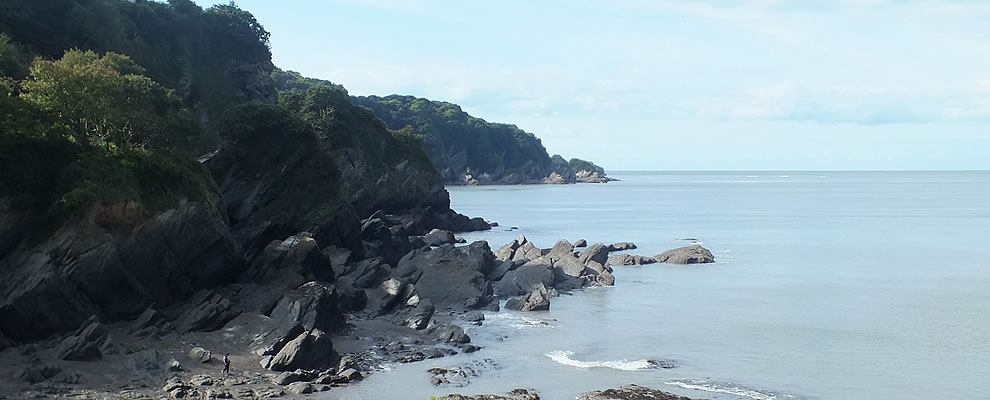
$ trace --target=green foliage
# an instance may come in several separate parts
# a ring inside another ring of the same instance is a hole
[[[15,80],[21,79],[27,74],[28,56],[6,34],[0,33],[0,76],[8,77]]]
[[[239,8],[233,0],[228,4],[219,4],[209,8],[205,12],[211,30],[217,34],[226,36],[230,41],[240,44],[239,48],[249,52],[254,52],[261,55],[270,54],[270,35],[251,13]]]
[[[587,171],[596,172],[600,175],[605,176],[605,170],[601,167],[589,161],[583,160],[576,158],[571,158],[568,163],[574,172]]]
[[[545,148],[536,136],[509,124],[491,123],[463,112],[456,104],[406,96],[391,95],[383,98],[378,96],[354,97],[356,103],[370,108],[393,129],[410,126],[423,136],[423,141],[428,153],[439,170],[450,168],[448,156],[462,151],[466,153],[465,170],[480,173],[487,172],[495,175],[511,173],[523,168],[536,168],[543,177],[549,172],[550,161]],[[450,171],[457,175],[463,171]]]
[[[145,70],[126,56],[110,52],[100,58],[94,51],[69,50],[61,59],[53,61],[38,59],[30,67],[30,79],[24,82],[22,98],[39,108],[56,116],[58,122],[66,127],[75,141],[83,145],[97,145],[108,149],[128,148],[185,149],[199,136],[198,125],[174,93],[141,74]]]

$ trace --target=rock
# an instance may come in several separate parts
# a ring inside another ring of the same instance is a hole
[[[260,283],[270,282],[280,279],[281,275],[292,274],[297,276],[304,281],[313,280],[329,281],[333,279],[333,269],[329,258],[321,252],[319,245],[310,232],[301,232],[282,240],[272,240],[257,257],[253,259],[248,270],[244,273],[244,278]]]
[[[595,282],[600,285],[605,286],[613,286],[615,281],[615,277],[610,272],[604,271],[595,277]]]
[[[15,374],[15,378],[29,384],[34,384],[43,382],[61,373],[62,369],[56,366],[52,366],[41,364],[40,360],[35,359],[33,363]]]
[[[499,264],[487,277],[490,281],[497,281],[502,279],[506,273],[517,268],[525,262],[519,261],[506,260]]]
[[[226,298],[210,290],[201,290],[194,295],[187,301],[188,307],[177,320],[176,327],[179,331],[184,333],[196,331],[213,331],[221,328],[228,322],[241,313],[240,309],[236,307]]]
[[[314,392],[313,387],[309,383],[303,382],[295,382],[286,386],[286,390],[290,393],[297,394],[308,394]]]
[[[212,361],[212,353],[208,350],[201,347],[193,347],[188,353],[188,357],[193,360],[203,363],[208,363]]]
[[[612,252],[617,251],[622,251],[636,249],[637,245],[633,243],[629,242],[618,242],[612,244],[608,246],[608,251]]]
[[[171,398],[185,398],[192,389],[192,387],[182,382],[180,378],[176,377],[170,377],[162,388],[164,392],[168,393]]]
[[[453,244],[457,241],[453,234],[449,231],[438,229],[434,229],[430,231],[430,232],[423,236],[424,241],[431,246],[440,246],[444,244]]]
[[[420,330],[425,329],[428,325],[434,314],[435,308],[431,301],[428,299],[423,299],[416,307],[415,312],[404,321],[403,325],[413,329]]]
[[[362,380],[363,376],[360,372],[353,368],[347,368],[336,375],[343,381],[346,382],[352,382]]]
[[[95,316],[92,316],[72,335],[63,340],[59,345],[56,351],[56,357],[61,360],[82,361],[89,361],[103,358],[103,356],[112,352],[112,343],[109,339],[109,334],[105,327],[101,324]]]
[[[689,398],[665,392],[636,385],[625,385],[618,388],[587,392],[581,394],[577,396],[577,400],[693,400]]]
[[[448,400],[540,400],[540,396],[534,391],[523,389],[515,389],[505,395],[494,395],[490,394],[470,396],[469,395],[453,394],[449,394],[444,398]]]
[[[392,276],[405,282],[414,284],[416,291],[421,299],[430,299],[437,308],[460,310],[481,308],[493,302],[491,283],[484,277],[494,270],[494,256],[486,242],[480,241],[466,246],[456,247],[450,244],[429,250],[415,250],[402,258]]]
[[[344,326],[345,317],[339,308],[337,295],[333,287],[316,281],[306,283],[285,294],[270,314],[271,318],[286,322],[300,322],[305,329],[318,329],[325,332],[336,332]]]
[[[605,265],[608,261],[608,248],[603,244],[599,242],[592,245],[582,252],[578,259],[581,263],[586,265],[590,262],[594,261],[601,265]]]
[[[180,362],[174,359],[172,359],[166,363],[167,370],[171,372],[179,372],[184,370]]]
[[[550,303],[549,294],[546,288],[542,286],[525,297],[521,298],[515,298],[508,300],[504,307],[507,309],[521,311],[535,311],[539,310],[546,311],[550,310]]]
[[[485,320],[485,314],[480,311],[471,311],[461,315],[460,318],[465,321],[472,322],[480,322]]]
[[[460,244],[468,243],[467,242],[467,240],[463,237],[458,236],[456,237],[455,238],[455,243]]]
[[[152,304],[171,305],[200,289],[227,282],[238,273],[243,262],[237,244],[220,214],[210,205],[191,201],[157,214],[151,214],[134,200],[110,204],[98,202],[87,211],[90,217],[69,221],[46,240],[0,254],[0,332],[14,342],[30,342],[75,329],[90,315],[99,315],[109,321],[133,319]]]
[[[156,333],[161,333],[171,328],[171,325],[162,313],[150,307],[149,306],[132,324],[129,333],[139,337],[143,338]]]
[[[292,383],[311,380],[316,378],[316,374],[300,369],[283,372],[279,374],[272,379],[272,382],[278,385],[288,385]]]
[[[638,255],[622,254],[617,254],[609,256],[607,265],[617,265],[621,266],[638,265],[643,265],[655,263],[657,262],[655,258]]]
[[[459,325],[451,324],[438,324],[428,329],[427,332],[442,342],[461,343],[470,343],[470,338]]]
[[[576,248],[580,248],[587,247],[588,245],[587,241],[584,239],[580,239],[576,241],[573,246]]]
[[[538,248],[523,235],[509,243],[508,243],[500,248],[495,254],[497,260],[511,260],[516,261],[536,259],[542,255],[540,249]]]
[[[201,374],[199,375],[195,375],[189,378],[189,384],[195,386],[212,386],[214,383],[212,376]]]
[[[223,335],[227,343],[238,346],[244,346],[253,353],[260,356],[272,356],[276,354],[289,342],[305,332],[301,323],[294,321],[281,321],[262,315],[254,313],[243,313],[229,322],[222,328]]]
[[[709,250],[699,245],[692,245],[666,251],[654,257],[656,261],[661,263],[682,264],[689,264],[710,263],[714,262],[714,256]]]
[[[126,362],[127,367],[132,371],[140,373],[147,373],[161,370],[165,365],[165,360],[163,355],[155,349],[149,349],[133,353],[128,356]]]
[[[406,302],[413,297],[416,291],[415,285],[409,284],[405,284],[394,277],[383,282],[374,289],[366,291],[367,301],[366,312],[373,316],[378,316],[383,315],[394,310],[398,304]]]
[[[607,271],[607,268],[601,264],[595,261],[588,261],[586,268],[587,268],[585,272],[587,274],[597,275]]]
[[[528,262],[511,271],[506,272],[502,278],[495,287],[495,294],[503,298],[528,294],[539,287],[549,287],[553,286],[555,279],[554,272],[549,265],[537,262]]]
[[[346,266],[342,268],[339,280],[342,282],[350,282],[351,286],[358,288],[372,288],[380,283],[388,277],[391,267],[385,263],[384,258],[380,257],[375,257],[362,260],[351,265]]]
[[[273,358],[269,368],[274,371],[285,371],[299,369],[313,369],[321,367],[331,362],[336,356],[330,336],[317,329],[313,329],[303,333],[285,345]]]

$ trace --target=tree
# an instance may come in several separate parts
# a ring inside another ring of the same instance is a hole
[[[144,69],[125,55],[109,53],[100,58],[94,51],[68,50],[61,59],[52,61],[39,59],[31,63],[29,79],[23,83],[23,99],[52,114],[58,121],[66,126],[72,139],[83,145],[101,146],[106,149],[151,147],[160,149],[182,147],[195,135],[198,125],[175,94],[143,75]]]
[[[221,4],[213,6],[206,10],[205,14],[211,23],[211,27],[228,36],[234,40],[255,48],[260,52],[270,55],[270,33],[257,20],[251,13],[238,7],[232,0],[229,4]]]

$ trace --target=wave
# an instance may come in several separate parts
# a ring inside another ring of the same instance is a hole
[[[531,318],[517,314],[500,312],[498,313],[486,314],[486,318],[485,322],[489,324],[498,324],[518,329],[538,327],[539,328],[554,328],[555,326],[546,320]]]
[[[550,359],[560,364],[581,368],[608,368],[625,371],[635,371],[655,368],[655,364],[645,359],[629,361],[628,360],[606,361],[582,361],[571,358],[574,353],[570,351],[553,351],[545,354]]]
[[[721,393],[758,400],[796,399],[795,396],[764,391],[739,386],[729,383],[720,383],[692,379],[688,380],[677,380],[666,382],[664,384],[688,389],[716,393]]]

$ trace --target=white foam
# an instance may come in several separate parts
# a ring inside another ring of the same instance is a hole
[[[604,361],[582,361],[571,358],[574,353],[569,351],[555,351],[544,354],[551,359],[560,364],[581,368],[608,368],[625,371],[633,371],[651,369],[650,363],[645,359],[629,361],[630,360]]]
[[[750,398],[756,400],[775,400],[779,398],[777,394],[766,393],[755,390],[728,385],[721,385],[698,380],[690,380],[688,381],[676,381],[664,382],[664,384],[683,388],[687,389],[703,391],[715,393],[721,393]],[[782,396],[788,398],[793,398],[793,396],[786,395]]]
[[[539,327],[540,328],[554,328],[554,325],[546,321],[539,319],[531,318],[517,314],[504,312],[500,312],[498,313],[486,314],[486,322],[499,324],[518,329]]]

